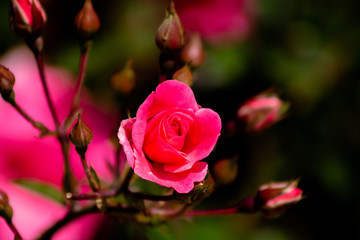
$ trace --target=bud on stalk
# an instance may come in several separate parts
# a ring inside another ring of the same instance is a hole
[[[180,19],[175,9],[173,1],[172,0],[167,10],[165,18],[163,22],[157,30],[156,43],[160,50],[165,51],[176,51],[182,48],[185,44],[185,37],[184,30],[181,23]]]
[[[26,39],[35,39],[40,36],[43,29],[47,20],[45,11],[38,0],[11,0],[10,9],[10,26],[13,31],[20,36]]]
[[[193,84],[193,78],[192,73],[190,68],[187,64],[185,65],[174,73],[172,77],[172,78],[184,83],[190,86],[194,85]]]
[[[70,140],[76,147],[77,152],[82,155],[82,154],[86,153],[87,147],[91,142],[93,137],[93,135],[91,131],[87,125],[82,121],[80,114],[78,116],[78,121],[75,126],[74,126],[70,132],[69,137]]]
[[[186,63],[190,65],[190,67],[195,68],[201,66],[205,59],[205,54],[200,34],[195,32],[190,34],[187,42],[183,49],[181,51],[180,56],[181,54],[181,59]]]
[[[11,222],[13,214],[13,211],[9,203],[9,199],[6,193],[0,190],[0,217],[4,218],[7,222]]]
[[[303,191],[297,187],[298,181],[291,181],[289,182],[273,182],[260,186],[257,192],[255,199],[255,204],[258,209],[262,212],[264,216],[271,218],[276,218],[285,212],[288,208],[296,203],[302,199],[302,195]]]
[[[9,69],[2,65],[0,65],[0,93],[3,98],[5,101],[9,101],[13,100],[14,96],[13,87],[15,83],[15,79],[14,75]]]
[[[80,10],[75,19],[75,27],[78,33],[82,38],[86,40],[90,38],[97,32],[100,27],[100,22],[98,16],[93,7],[92,2],[91,0],[85,0],[84,7]]]
[[[133,69],[131,60],[127,60],[126,64],[124,69],[114,74],[111,78],[111,84],[112,88],[116,91],[124,94],[128,94],[134,89],[135,85],[135,72]]]

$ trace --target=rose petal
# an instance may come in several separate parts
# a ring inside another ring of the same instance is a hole
[[[139,157],[135,162],[134,172],[138,175],[144,179],[155,182],[162,186],[174,188],[177,192],[182,193],[186,193],[190,191],[194,186],[194,182],[202,181],[205,177],[207,173],[208,164],[204,162],[196,162],[191,169],[183,172],[177,173],[169,173],[162,170],[161,165],[163,164],[155,163],[152,166],[150,163],[145,157]]]
[[[211,109],[203,108],[195,113],[195,119],[193,123],[190,128],[182,151],[188,154],[188,159],[191,159],[191,161],[198,161],[203,159],[208,156],[214,147],[220,134],[221,128],[221,120],[218,114]]]
[[[132,132],[132,128],[134,124],[135,120],[135,118],[130,118],[122,121],[118,132],[118,136],[120,144],[123,146],[126,157],[129,164],[133,169],[134,167],[134,151],[132,145],[134,144],[131,142],[132,136],[131,138]]]
[[[146,155],[150,160],[163,163],[180,164],[184,164],[189,161],[186,157],[186,155],[181,152],[185,138],[185,136],[178,137],[178,141],[181,141],[181,147],[178,148],[172,144],[174,143],[168,140],[164,128],[168,119],[168,115],[172,116],[174,115],[181,116],[186,128],[186,132],[193,119],[195,116],[194,112],[191,110],[175,109],[177,110],[172,109],[170,110],[163,111],[152,118],[147,125],[145,139],[143,148]],[[171,132],[173,130],[168,130]]]
[[[176,80],[167,80],[161,84],[156,88],[155,95],[155,99],[151,111],[150,116],[159,112],[163,110],[176,108],[181,109],[191,109],[196,111],[200,108],[197,103],[193,92],[189,86],[183,83]]]
[[[155,93],[153,91],[139,108],[136,115],[136,120],[134,123],[132,130],[132,140],[133,142],[134,148],[140,152],[142,152],[143,145],[148,119],[149,114],[151,106],[153,105],[155,97]]]

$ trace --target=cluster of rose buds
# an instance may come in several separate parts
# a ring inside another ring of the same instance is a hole
[[[175,9],[174,1],[171,1],[169,7],[167,8],[166,15],[164,20],[158,29],[156,37],[156,44],[161,51],[160,60],[160,66],[162,74],[160,81],[161,82],[168,79],[175,79],[191,86],[193,82],[192,70],[201,66],[205,59],[205,55],[200,34],[194,32],[186,33],[181,23],[181,21]]]

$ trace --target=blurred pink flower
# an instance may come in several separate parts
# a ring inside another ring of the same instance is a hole
[[[258,131],[263,129],[273,124],[281,119],[288,108],[289,104],[284,102],[277,96],[273,94],[260,94],[248,100],[238,109],[237,116],[245,121],[247,130],[254,131]]]
[[[175,6],[184,27],[187,30],[199,32],[205,39],[218,42],[223,41],[236,41],[245,38],[249,33],[252,27],[252,20],[251,20],[255,6],[254,1],[250,0],[175,0]]]
[[[33,178],[46,181],[60,187],[63,173],[63,160],[59,144],[55,138],[51,137],[37,138],[39,131],[35,129],[6,102],[0,100],[0,147],[0,161],[1,189],[8,193],[10,202],[14,209],[14,222],[26,239],[33,239],[35,233],[39,234],[39,230],[43,230],[65,213],[65,208],[50,201],[39,197],[13,185],[9,180],[15,178]],[[0,63],[7,67],[14,73],[16,80],[14,88],[17,103],[22,107],[36,120],[42,122],[51,129],[55,129],[45,98],[34,59],[30,51],[26,47],[13,50],[1,59]],[[94,138],[87,152],[88,161],[98,173],[101,178],[109,178],[110,175],[105,165],[105,160],[113,160],[115,154],[107,140],[115,122],[111,123],[111,116],[91,102],[89,97],[85,95],[83,118],[94,133]],[[74,92],[73,85],[70,80],[74,78],[66,71],[52,67],[45,68],[50,91],[61,119],[68,114]],[[75,151],[71,145],[70,161],[76,177],[81,178],[85,177],[80,160]],[[5,222],[0,221],[0,239],[10,239],[5,230]],[[72,232],[71,239],[87,239],[86,234],[78,231],[79,236]],[[74,226],[79,230],[83,224],[88,223],[81,221],[76,221]],[[87,229],[96,229],[86,226]],[[63,239],[68,239],[65,234]],[[31,224],[25,223],[31,220]]]
[[[273,182],[265,184],[259,187],[255,200],[256,204],[260,209],[264,216],[271,218],[275,218],[280,216],[282,214],[291,206],[298,202],[303,198],[302,193],[303,195],[303,190],[297,187],[299,181],[295,180],[296,181],[280,182]]]

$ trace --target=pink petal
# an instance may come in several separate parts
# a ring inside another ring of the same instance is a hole
[[[161,164],[156,164],[151,165],[145,157],[142,157],[135,160],[135,165],[134,172],[138,175],[144,179],[154,182],[158,184],[166,187],[170,187],[174,188],[177,192],[182,193],[186,193],[192,190],[194,186],[194,182],[198,182],[203,180],[206,176],[208,167],[207,163],[203,162],[198,162],[194,164],[192,168],[186,171],[178,173],[169,173],[162,170]]]
[[[121,123],[118,134],[119,141],[121,145],[122,145],[129,164],[133,169],[134,167],[134,152],[132,144],[132,128],[134,124],[135,120],[136,122],[135,118],[128,118],[130,119],[123,120]]]
[[[198,161],[203,159],[208,156],[214,147],[220,134],[221,128],[221,120],[218,114],[211,109],[203,108],[195,113],[195,119],[193,123],[190,127],[184,146],[183,151],[188,154],[188,159],[191,159],[191,161]]]
[[[152,106],[150,111],[150,117],[159,112],[163,110],[170,109],[191,109],[197,111],[199,108],[197,103],[193,92],[189,86],[183,83],[176,80],[167,80],[159,85],[156,89],[155,94],[155,98]]]

